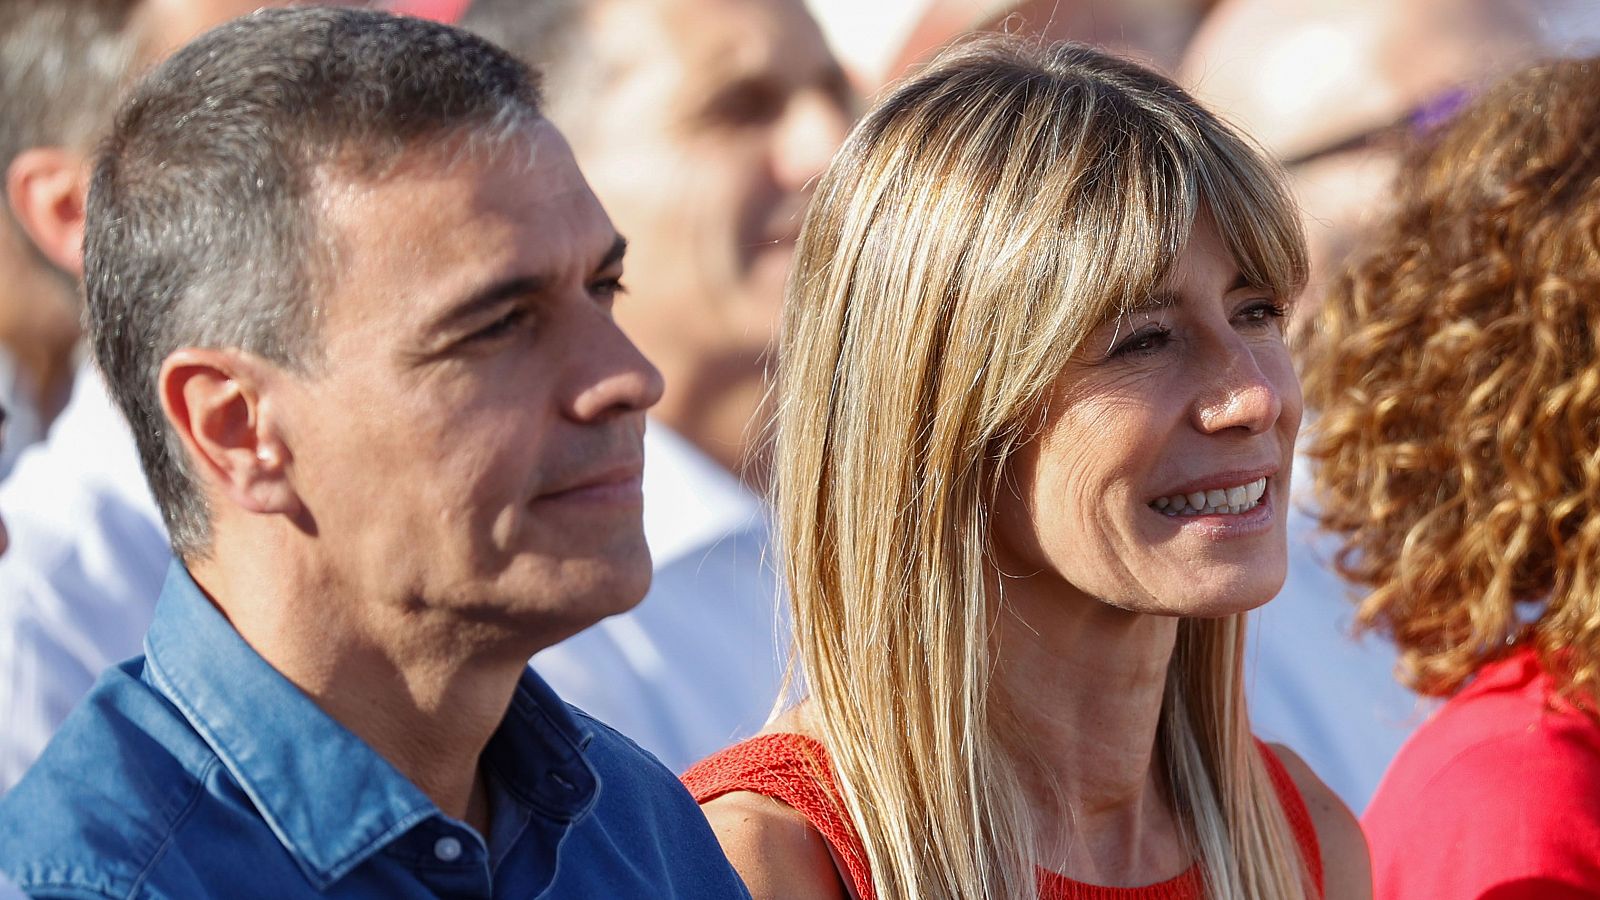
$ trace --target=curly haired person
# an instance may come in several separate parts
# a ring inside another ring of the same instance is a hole
[[[1487,92],[1414,151],[1401,170],[1395,214],[1376,238],[1377,251],[1355,266],[1326,299],[1304,381],[1308,405],[1320,413],[1311,450],[1323,526],[1341,538],[1340,571],[1368,591],[1358,610],[1362,624],[1391,636],[1400,650],[1400,676],[1422,693],[1450,699],[1403,747],[1364,818],[1373,857],[1376,895],[1386,900],[1595,896],[1600,890],[1600,729],[1594,700],[1600,680],[1600,194],[1600,59],[1559,61],[1527,69]]]

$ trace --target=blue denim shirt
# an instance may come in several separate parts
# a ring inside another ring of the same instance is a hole
[[[248,646],[178,565],[173,565],[141,656],[106,672],[19,785],[0,800],[0,869],[30,895],[55,897],[246,898],[338,897],[749,898],[697,807],[670,772],[622,735],[562,703],[531,669],[522,676],[509,711],[482,756],[493,814],[487,836],[450,817],[371,748],[325,713]]]

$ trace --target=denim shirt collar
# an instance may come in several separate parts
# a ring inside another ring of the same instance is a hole
[[[326,713],[253,650],[206,597],[180,562],[172,563],[146,639],[146,680],[170,701],[211,748],[306,875],[320,889],[326,888],[421,822],[444,815],[426,795],[367,744]],[[522,676],[505,718],[481,758],[504,794],[536,814],[559,823],[576,822],[594,806],[599,780],[583,753],[591,738],[546,684],[528,668]]]

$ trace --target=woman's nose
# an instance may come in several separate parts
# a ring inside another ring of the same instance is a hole
[[[1213,376],[1198,395],[1194,408],[1194,423],[1201,432],[1214,433],[1239,428],[1248,434],[1257,434],[1273,429],[1283,411],[1283,400],[1279,388],[1262,368],[1248,347],[1240,340],[1221,349]]]

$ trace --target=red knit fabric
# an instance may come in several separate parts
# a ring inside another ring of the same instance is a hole
[[[683,775],[683,781],[697,801],[702,804],[726,794],[743,791],[774,798],[797,810],[823,837],[844,866],[851,885],[862,900],[876,900],[864,847],[841,804],[826,752],[820,742],[806,736],[785,733],[761,735],[728,748],[696,764]],[[1040,900],[1203,900],[1203,888],[1197,865],[1171,880],[1136,888],[1103,887],[1074,881],[1060,874],[1043,870],[1039,874]],[[1321,894],[1323,886],[1320,850],[1307,808],[1282,763],[1263,745],[1259,745],[1293,831]]]
[[[823,837],[846,868],[848,878],[861,900],[875,900],[865,849],[838,798],[827,755],[819,741],[797,734],[762,734],[725,749],[692,766],[681,778],[697,802],[702,804],[728,793],[746,791],[779,800],[802,814]]]

